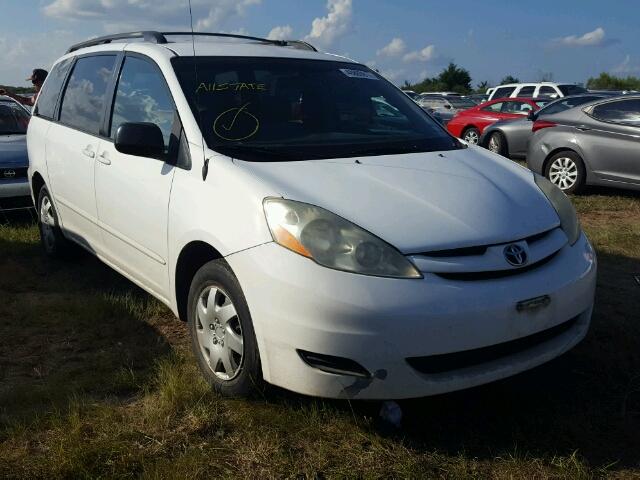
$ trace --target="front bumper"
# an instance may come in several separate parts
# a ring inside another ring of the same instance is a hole
[[[27,208],[33,206],[28,178],[10,179],[0,179],[0,210],[4,209],[21,208]]]
[[[466,281],[445,279],[437,275],[426,273],[424,279],[399,280],[350,274],[322,267],[273,243],[266,244],[231,255],[227,259],[239,280],[251,311],[266,381],[290,390],[309,395],[334,398],[393,399],[427,396],[471,387],[504,378],[537,366],[569,350],[586,335],[590,322],[595,291],[596,267],[595,254],[583,234],[574,246],[566,246],[550,261],[541,266],[517,275],[497,279]],[[407,359],[474,350],[525,338],[563,324],[573,319],[568,329],[561,329],[559,334],[527,348],[481,363],[439,373],[422,373],[408,363]],[[329,373],[310,366],[301,359],[299,350],[352,359],[372,374],[367,378]],[[545,295],[551,299],[549,304],[533,310],[517,311],[518,302]]]

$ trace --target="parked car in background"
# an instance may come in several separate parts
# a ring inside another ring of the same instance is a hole
[[[456,114],[447,124],[447,129],[455,136],[463,139],[471,144],[478,144],[481,135],[486,127],[499,120],[521,118],[527,115],[529,111],[536,111],[547,101],[537,101],[525,98],[503,98],[487,102],[462,111]]]
[[[441,92],[424,92],[419,95],[424,96],[443,96],[447,97],[451,96],[456,97],[460,97],[461,95],[462,94],[456,92],[450,91],[443,91]]]
[[[565,83],[541,82],[539,83],[516,83],[500,85],[493,90],[490,95],[489,100],[499,98],[532,97],[530,98],[548,97],[552,99],[589,92],[583,87],[575,84]]]
[[[30,119],[30,113],[22,105],[10,98],[0,96],[0,210],[5,210],[30,207],[32,203],[27,175],[28,161],[26,138],[27,127]]]
[[[411,90],[402,90],[403,92],[413,100],[415,101],[419,99],[420,97],[420,95],[415,92]]]
[[[469,94],[471,95],[466,95],[463,97],[472,101],[476,104],[484,103],[484,102],[488,101],[490,95],[486,94]]]
[[[640,96],[625,96],[598,100],[554,115],[552,119],[537,119],[532,126],[533,134],[528,146],[527,163],[532,170],[544,176],[566,193],[577,193],[586,185],[600,185],[623,188],[640,189]]]
[[[529,111],[527,118],[508,119],[496,121],[485,129],[480,139],[479,144],[493,152],[511,158],[520,159],[526,157],[528,142],[532,134],[532,125],[534,120],[543,119],[574,107],[602,98],[609,98],[611,95],[597,94],[586,94],[561,98],[546,105],[538,111]]]
[[[477,105],[470,100],[459,96],[448,96],[426,95],[421,97],[416,101],[422,108],[428,111],[431,110],[437,112],[442,120],[443,125],[445,125],[458,113],[469,108],[473,108]]]
[[[194,357],[204,377],[217,392],[229,396],[247,395],[264,381],[304,394],[332,398],[385,399],[418,397],[467,388],[517,374],[565,353],[583,339],[589,328],[594,301],[597,261],[569,199],[547,180],[480,148],[469,148],[435,123],[419,106],[376,72],[352,60],[322,53],[305,42],[275,41],[235,35],[195,42],[189,35],[140,32],[92,39],[74,46],[55,64],[40,93],[28,131],[29,172],[44,252],[55,257],[72,241],[85,248],[164,303],[188,325]],[[143,41],[113,42],[127,38]]]

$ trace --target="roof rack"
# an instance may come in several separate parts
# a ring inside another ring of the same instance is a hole
[[[310,44],[306,42],[298,40],[275,40],[251,36],[235,34],[207,32],[168,32],[146,31],[139,31],[103,36],[92,39],[72,45],[65,53],[70,53],[83,48],[110,43],[115,40],[136,39],[142,39],[143,41],[158,44],[168,44],[167,36],[200,36],[230,38],[235,38],[254,41],[266,44],[314,51],[318,50]]]

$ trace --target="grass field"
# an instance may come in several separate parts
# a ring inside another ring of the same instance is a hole
[[[279,478],[392,477],[530,479],[565,478],[640,478],[640,286],[632,274],[640,274],[640,194],[599,190],[574,199],[583,225],[599,253],[599,280],[593,326],[586,340],[571,352],[546,365],[516,377],[468,391],[400,403],[404,412],[403,429],[389,433],[377,424],[378,403],[320,401],[271,388],[256,400],[232,400],[215,397],[201,380],[188,347],[186,328],[162,305],[86,253],[64,264],[45,260],[39,249],[37,229],[27,218],[0,219],[0,478],[215,478],[222,477]]]

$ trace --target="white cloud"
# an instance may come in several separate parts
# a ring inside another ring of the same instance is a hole
[[[381,76],[382,76],[394,84],[399,85],[405,78],[405,74],[406,74],[405,70],[399,69],[386,69],[379,72]]]
[[[272,29],[268,34],[267,38],[273,40],[286,40],[292,38],[293,30],[291,26],[287,25],[283,26],[277,26]]]
[[[306,41],[325,47],[329,47],[339,38],[349,31],[352,14],[352,0],[327,0],[328,15],[324,17],[315,18],[312,23],[312,27],[310,32],[305,38]]]
[[[218,0],[210,7],[208,15],[205,18],[198,20],[195,26],[196,30],[209,30],[217,27],[223,23],[229,18],[233,16],[244,16],[247,7],[261,3],[261,0]]]
[[[612,42],[606,39],[606,31],[601,27],[596,28],[596,29],[581,36],[574,35],[558,38],[552,41],[553,44],[561,46],[574,47],[584,47],[603,46]]]
[[[618,65],[612,69],[612,73],[623,74],[627,74],[627,75],[636,73],[640,71],[640,64],[633,64],[631,57],[628,53],[624,60]]]
[[[404,40],[401,38],[396,37],[391,40],[386,46],[381,49],[377,50],[376,54],[379,56],[386,56],[391,57],[401,55],[405,51],[406,47]]]
[[[406,62],[426,62],[435,58],[435,45],[429,45],[424,48],[420,50],[410,52],[404,55],[403,60]]]

